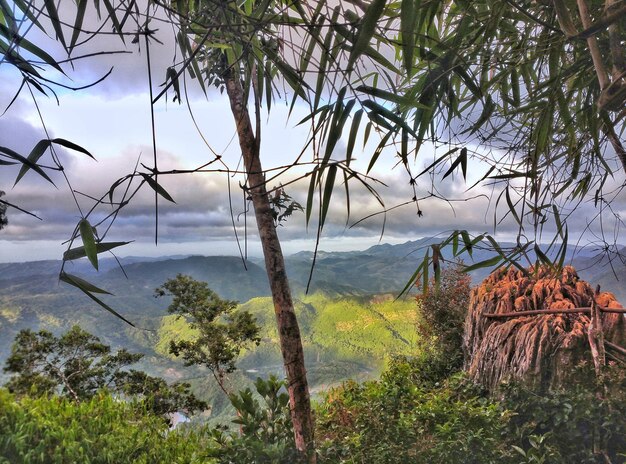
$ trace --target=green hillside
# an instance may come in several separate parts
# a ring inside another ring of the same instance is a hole
[[[418,316],[417,305],[413,299],[396,300],[390,295],[371,297],[349,297],[333,298],[320,293],[296,299],[296,310],[307,352],[312,364],[338,360],[362,365],[373,370],[381,367],[385,359],[391,355],[406,355],[414,352],[417,340],[415,326]],[[239,306],[254,315],[261,327],[261,343],[259,347],[244,353],[240,361],[241,365],[250,369],[261,368],[281,361],[278,343],[278,335],[274,319],[273,305],[270,297],[256,297]],[[173,314],[162,318],[154,350],[161,355],[168,356],[169,341],[194,337],[195,331]]]
[[[395,301],[391,295],[371,297],[348,297],[334,298],[320,292],[296,299],[296,311],[300,322],[310,383],[314,393],[351,378],[364,379],[376,377],[391,355],[415,354],[417,338],[415,327],[418,316],[417,305],[413,299]],[[266,377],[271,374],[282,376],[282,363],[271,297],[256,297],[239,306],[254,315],[261,327],[261,344],[243,353],[238,363],[240,373],[231,378],[233,388],[239,389],[250,384],[257,376]],[[163,357],[170,357],[168,350],[170,341],[193,337],[196,332],[183,321],[172,314],[162,318],[154,343],[155,351]],[[199,377],[212,383],[209,372],[193,368],[195,374],[189,377]],[[211,387],[203,393],[212,401],[221,395],[217,390]],[[169,372],[185,375],[181,368]],[[219,405],[214,412],[222,415]]]

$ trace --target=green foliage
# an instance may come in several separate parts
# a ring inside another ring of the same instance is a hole
[[[331,390],[317,410],[317,434],[321,453],[327,463],[392,463],[405,462],[424,463],[443,462],[466,463],[484,463],[497,462],[501,454],[501,432],[508,419],[508,415],[500,410],[497,404],[478,395],[476,388],[469,384],[461,377],[456,377],[437,388],[426,390],[414,383],[412,377],[404,375],[413,369],[404,363],[397,363],[391,367],[389,372],[380,381],[361,383],[348,382],[339,388]]]
[[[518,445],[524,448],[529,462],[544,462],[538,459],[545,455],[550,455],[550,459],[545,462],[568,463],[596,463],[598,457],[594,452],[594,447],[604,450],[612,462],[622,462],[626,451],[626,371],[620,366],[611,366],[602,379],[596,380],[590,366],[581,366],[581,380],[586,371],[587,382],[578,382],[564,390],[539,395],[516,384],[503,385],[502,394],[504,398],[503,406],[513,412],[507,434],[518,440]]]
[[[435,383],[432,371],[422,369],[428,361],[412,362],[396,358],[379,381],[362,383],[350,382],[329,391],[317,409],[317,433],[321,454],[328,463],[392,463],[403,462],[426,463],[464,463],[557,464],[611,462],[623,462],[626,455],[626,371],[613,365],[599,381],[589,367],[589,381],[570,386],[567,390],[540,395],[513,384],[503,385],[500,399],[488,399],[484,392],[459,373]]]
[[[286,385],[285,381],[280,381],[274,376],[270,376],[268,380],[257,378],[255,384],[256,396],[249,388],[234,394],[230,395],[231,402],[237,412],[237,418],[231,422],[240,426],[239,432],[227,432],[222,428],[217,428],[212,431],[212,436],[217,445],[210,453],[221,464],[258,464],[263,463],[290,464],[296,461],[296,452],[293,440],[293,433],[289,408],[289,398],[284,389]],[[263,404],[256,398],[261,397]]]
[[[142,354],[131,353],[124,349],[112,354],[109,346],[101,343],[99,339],[75,325],[70,331],[58,337],[47,331],[33,332],[29,330],[23,330],[19,332],[11,349],[11,354],[7,360],[4,371],[13,374],[7,385],[8,389],[19,396],[31,395],[40,396],[55,394],[80,402],[90,399],[104,389],[116,393],[137,398],[145,398],[148,406],[152,412],[162,415],[184,409],[187,413],[206,408],[206,404],[190,393],[190,385],[185,383],[177,383],[170,386],[162,379],[150,376],[140,371],[126,369],[130,365],[142,359]]]
[[[5,390],[0,388],[0,462],[8,464],[36,464],[89,463],[98,464],[211,463],[203,454],[207,441],[198,433],[169,431],[162,419],[148,412],[143,404],[122,402],[105,393],[100,393],[79,404],[61,397],[16,398]]]
[[[418,331],[421,336],[420,341],[420,349],[423,358],[424,353],[432,354],[425,361],[432,365],[432,361],[444,361],[447,366],[447,372],[442,371],[443,379],[462,366],[463,361],[462,344],[465,318],[469,307],[471,277],[462,271],[461,264],[443,270],[439,281],[433,280],[425,292],[417,297],[421,311],[421,318],[418,324]]]
[[[237,303],[233,301],[223,300],[204,283],[197,281],[190,277],[179,274],[176,278],[166,281],[164,285],[156,289],[156,296],[173,295],[168,312],[183,318],[196,333],[194,339],[182,340],[171,340],[169,350],[173,355],[182,357],[186,366],[197,365],[205,366],[211,371],[222,388],[225,375],[235,370],[235,363],[242,349],[251,344],[259,344],[259,328],[251,313],[242,309],[236,310]]]
[[[289,195],[286,193],[284,188],[280,187],[275,190],[274,195],[269,196],[270,207],[271,205],[273,219],[276,226],[280,225],[293,215],[296,211],[300,212],[304,211],[303,207]]]

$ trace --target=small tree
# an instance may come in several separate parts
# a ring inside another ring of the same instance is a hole
[[[143,372],[135,370],[125,370],[126,367],[139,361],[144,355],[122,349],[113,354],[109,346],[102,343],[99,338],[85,331],[78,326],[73,326],[68,332],[58,337],[47,331],[43,330],[36,333],[28,329],[20,331],[16,338],[3,371],[14,374],[6,386],[13,393],[19,395],[49,395],[54,394],[80,402],[94,397],[98,391],[105,389],[118,394],[145,398],[151,411],[158,414],[165,414],[182,409],[191,412],[206,408],[206,403],[199,400],[190,392],[190,385],[186,383],[176,383],[170,386],[162,379],[150,376]]]
[[[176,278],[167,281],[154,292],[156,297],[168,295],[174,296],[172,302],[168,308],[168,312],[184,318],[189,325],[198,332],[198,336],[192,340],[170,341],[169,352],[176,356],[181,356],[187,366],[200,365],[208,368],[224,393],[229,394],[225,385],[226,375],[234,371],[237,358],[244,347],[251,344],[260,344],[259,328],[252,314],[243,310],[236,310],[237,302],[222,299],[203,282],[199,282],[188,276],[179,274]]]
[[[463,271],[461,265],[456,265],[442,270],[439,282],[432,281],[429,289],[416,298],[421,306],[421,319],[418,325],[418,330],[421,336],[423,349],[445,362],[446,374],[462,366],[463,360],[462,345],[465,319],[469,306],[471,277]]]

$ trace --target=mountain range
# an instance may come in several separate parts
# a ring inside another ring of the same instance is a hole
[[[251,378],[270,369],[280,372],[280,355],[274,330],[272,301],[262,260],[227,256],[178,256],[158,258],[121,258],[122,268],[114,258],[101,259],[98,273],[85,261],[67,262],[65,271],[79,276],[114,294],[103,296],[103,300],[139,328],[133,328],[105,311],[76,289],[57,281],[61,261],[42,261],[0,264],[0,337],[5,342],[0,345],[0,366],[4,363],[14,336],[22,329],[45,329],[58,333],[78,324],[115,348],[123,347],[144,353],[145,357],[140,367],[171,379],[204,376],[201,372],[185,370],[180,363],[168,356],[166,347],[170,338],[185,333],[185,327],[178,324],[165,312],[168,302],[154,297],[154,289],[178,274],[186,274],[205,282],[223,298],[239,301],[257,317],[265,331],[264,342],[259,348],[242,357],[240,364]],[[415,343],[416,304],[410,299],[393,302],[436,239],[429,238],[396,245],[380,244],[363,251],[339,252],[319,252],[316,257],[308,293],[305,295],[314,257],[311,252],[299,252],[286,258],[287,271],[296,300],[314,388],[377,371],[389,354],[410,353]],[[616,294],[619,301],[626,302],[626,286],[621,278],[626,278],[625,262],[583,252],[571,260],[582,278]],[[488,249],[476,248],[473,253],[474,263],[490,258],[495,254]],[[476,284],[489,273],[490,269],[481,269],[471,273]],[[466,264],[472,262],[470,256],[464,256]],[[444,259],[452,259],[445,252]]]

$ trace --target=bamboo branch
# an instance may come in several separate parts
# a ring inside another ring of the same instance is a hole
[[[606,356],[614,361],[622,364],[626,364],[626,360],[613,354],[609,352],[606,352]]]
[[[601,313],[594,299],[590,309],[590,321],[587,330],[587,336],[594,364],[595,371],[597,376],[600,376],[603,368],[606,364],[605,341]],[[598,285],[596,289],[595,295],[598,296],[600,292],[600,286]]]
[[[605,345],[610,348],[611,348],[620,353],[624,355],[626,355],[626,349],[615,344],[606,340],[605,341]]]
[[[553,0],[554,9],[556,14],[558,23],[566,37],[571,38],[577,37],[579,34],[573,22],[568,9],[563,0]]]
[[[626,69],[626,61],[625,50],[621,43],[620,33],[620,29],[617,24],[612,23],[608,26],[609,40],[609,44],[612,61],[612,77],[613,83],[621,79],[621,75]],[[616,0],[605,0],[605,14],[607,14],[617,6]]]

